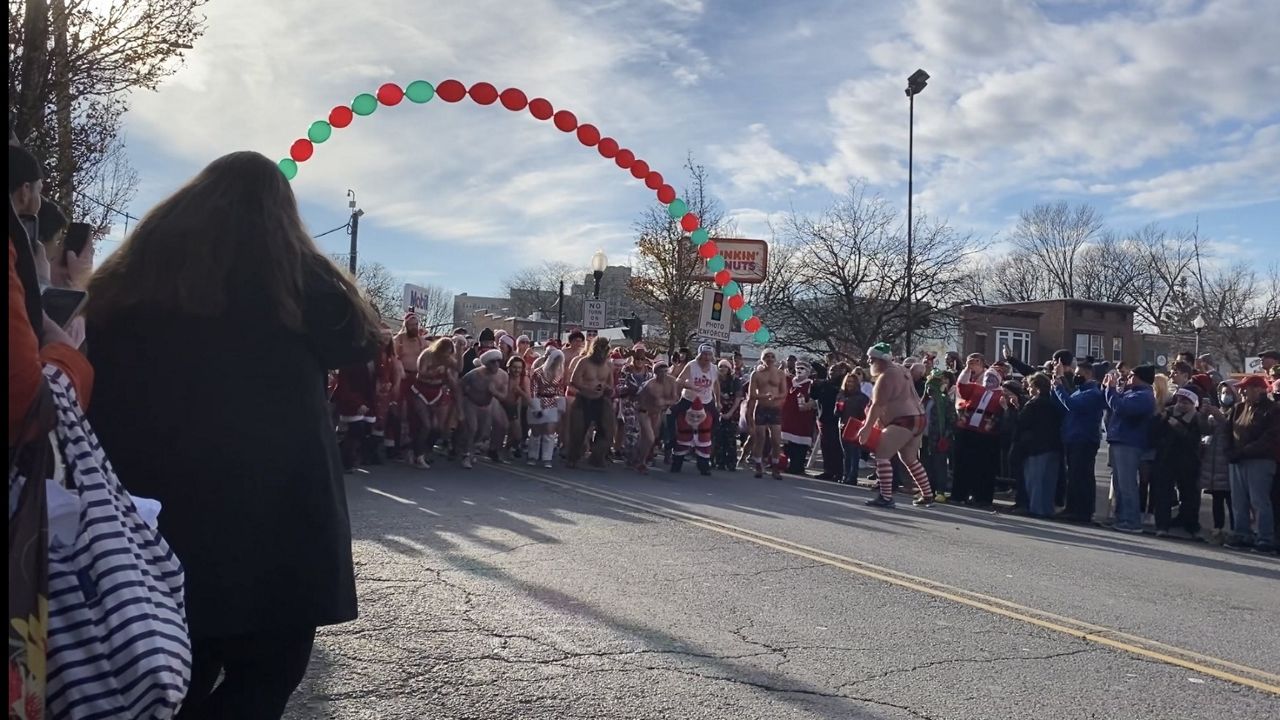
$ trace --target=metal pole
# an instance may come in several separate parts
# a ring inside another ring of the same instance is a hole
[[[913,232],[913,141],[914,115],[914,92],[909,97],[909,156],[907,238],[905,287],[906,297],[906,334],[904,352],[905,357],[911,355],[913,340],[912,326],[913,322],[912,312]]]
[[[1200,341],[1201,331],[1198,327],[1195,332],[1195,354],[1197,361],[1200,356]]]
[[[349,264],[349,269],[353,277],[357,272],[357,259],[358,229],[360,214],[354,211],[351,216],[351,222]]]
[[[557,336],[556,337],[557,341],[561,341],[562,337],[564,316],[564,282],[562,279],[559,284],[558,305]]]

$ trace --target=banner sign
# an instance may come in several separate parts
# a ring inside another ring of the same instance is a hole
[[[428,292],[426,288],[411,284],[405,284],[403,292],[403,306],[405,310],[411,309],[419,316],[420,320],[425,320],[429,305]]]

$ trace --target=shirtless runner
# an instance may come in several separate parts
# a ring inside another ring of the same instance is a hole
[[[604,467],[604,449],[609,448],[616,423],[609,400],[613,394],[613,369],[608,360],[609,344],[608,338],[598,337],[592,341],[590,354],[579,360],[570,377],[570,386],[576,394],[569,412],[568,466],[574,468],[583,455],[585,441],[592,425],[596,428],[590,462],[594,467]]]
[[[465,427],[463,435],[463,453],[462,468],[469,469],[473,468],[475,446],[482,439],[488,439],[493,415],[491,409],[495,399],[505,384],[500,382],[500,378],[505,380],[505,373],[501,370],[502,352],[497,350],[487,350],[478,359],[480,366],[467,373],[461,380],[462,397],[461,402]]]
[[[757,479],[763,476],[764,465],[762,458],[768,458],[774,479],[781,479],[781,471],[777,463],[777,453],[780,448],[781,432],[781,405],[787,395],[785,375],[779,367],[777,353],[767,349],[761,356],[761,365],[752,375],[748,392],[748,402],[752,428],[753,462]]]
[[[637,443],[634,454],[630,459],[632,465],[639,473],[646,473],[648,464],[652,450],[660,431],[666,412],[680,400],[680,388],[676,380],[668,374],[669,366],[665,361],[658,361],[654,366],[655,376],[642,387],[637,397],[640,416],[640,437]]]

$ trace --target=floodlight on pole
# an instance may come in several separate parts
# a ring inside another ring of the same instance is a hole
[[[906,328],[904,355],[911,355],[913,340],[913,264],[914,258],[913,245],[913,155],[914,121],[914,97],[925,88],[930,75],[922,69],[918,69],[908,77],[908,84],[905,92],[909,100],[909,138],[908,173],[907,241],[905,280],[905,300]]]

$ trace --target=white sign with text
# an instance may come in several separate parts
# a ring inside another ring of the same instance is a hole
[[[584,302],[584,327],[590,329],[598,329],[606,327],[605,319],[606,313],[606,301],[600,300],[589,300]]]
[[[704,338],[714,340],[728,341],[730,336],[730,324],[731,310],[727,307],[726,297],[723,291],[708,288],[704,290],[698,333]]]

